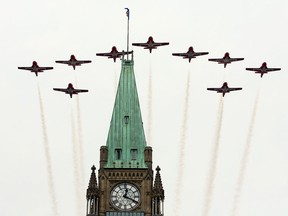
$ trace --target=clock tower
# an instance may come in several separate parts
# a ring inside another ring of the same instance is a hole
[[[96,177],[95,166],[93,166],[89,184],[86,195],[87,201],[87,205],[86,216],[164,216],[164,191],[161,179],[159,165],[156,169],[155,179],[152,166],[152,148],[147,146],[145,137],[134,73],[134,60],[125,60],[123,57],[121,72],[114,107],[107,140],[106,145],[100,147],[100,161],[98,173],[98,182]]]

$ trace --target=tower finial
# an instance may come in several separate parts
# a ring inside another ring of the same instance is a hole
[[[91,167],[92,172],[90,178],[88,189],[88,190],[91,189],[93,190],[97,188],[97,181],[95,172],[96,168],[94,165]]]
[[[157,165],[156,170],[158,174],[160,170],[161,170],[159,166],[158,167]]]
[[[161,178],[160,171],[161,170],[159,166],[157,166],[156,171],[157,171],[156,174],[154,184],[153,190],[155,195],[156,195],[162,198],[163,200],[164,198],[164,192]]]
[[[93,165],[91,168],[92,172],[95,173],[96,167]]]
[[[129,52],[128,54],[129,50],[129,24],[130,16],[130,12],[129,8],[125,8],[127,17],[127,60],[129,60]]]

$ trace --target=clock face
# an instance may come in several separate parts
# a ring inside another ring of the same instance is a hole
[[[140,203],[140,192],[137,187],[132,184],[128,183],[119,183],[121,184],[117,184],[111,191],[111,202],[114,207],[120,210],[124,210],[123,211],[127,210],[131,210],[137,207]]]

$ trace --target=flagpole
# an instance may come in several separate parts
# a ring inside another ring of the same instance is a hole
[[[127,25],[127,60],[129,60],[129,53],[128,55],[129,49],[129,18],[128,16]]]
[[[127,60],[129,60],[129,53],[128,55],[129,49],[129,19],[130,13],[129,8],[124,8],[126,9],[127,21]]]

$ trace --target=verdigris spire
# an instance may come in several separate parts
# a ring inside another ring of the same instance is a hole
[[[145,162],[144,153],[146,143],[138,96],[134,72],[134,60],[124,60],[123,58],[121,73],[116,96],[112,117],[110,125],[108,137],[106,145],[108,149],[108,158],[105,168],[148,168]]]

